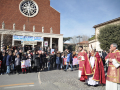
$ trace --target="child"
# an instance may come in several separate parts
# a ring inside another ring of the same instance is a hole
[[[26,66],[25,65],[21,67],[22,69],[22,73],[24,74],[25,73],[26,75]],[[27,57],[25,52],[22,57],[22,61],[25,60],[23,61],[27,60]],[[23,62],[24,64],[26,63],[24,62]]]

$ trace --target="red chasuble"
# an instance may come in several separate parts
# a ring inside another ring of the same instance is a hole
[[[98,51],[95,56],[95,60],[96,58],[94,68],[92,69],[90,64],[89,59],[86,59],[85,61],[84,68],[83,68],[81,76],[80,81],[83,81],[84,82],[87,78],[88,75],[93,75],[93,80],[98,81],[100,81],[100,84],[105,84],[106,83],[105,76],[103,63],[100,57]]]
[[[85,60],[83,60],[82,59],[81,57],[79,60],[79,70],[82,71],[84,63]],[[86,59],[87,57],[87,53],[85,51],[81,51],[80,53],[79,51],[78,57],[81,56],[85,57],[83,58]]]
[[[110,61],[109,63],[107,75],[107,80],[115,83],[120,83],[120,67],[116,68]],[[109,58],[114,59],[120,64],[120,51],[119,50],[115,50],[114,52],[108,54],[105,58],[105,60],[109,59],[111,59]]]

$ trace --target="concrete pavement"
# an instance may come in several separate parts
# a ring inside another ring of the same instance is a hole
[[[62,70],[58,70],[44,71],[36,73],[21,74],[17,75],[16,74],[14,75],[0,75],[0,90],[105,90],[105,86],[101,86],[95,87],[90,86],[90,87],[84,84],[84,82],[80,82],[78,79],[78,70],[73,69],[75,70],[73,71],[68,70],[67,72],[66,72]]]

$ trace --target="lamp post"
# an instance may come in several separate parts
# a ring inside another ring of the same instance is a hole
[[[80,42],[80,38],[82,38],[82,36],[78,36],[75,38],[79,38],[79,44]]]

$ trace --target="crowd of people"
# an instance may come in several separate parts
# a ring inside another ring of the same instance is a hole
[[[5,74],[16,73],[18,74],[23,73],[23,74],[29,72],[37,72],[47,70],[54,70],[54,69],[67,71],[67,70],[69,66],[71,67],[71,71],[73,71],[73,67],[74,67],[78,68],[78,66],[79,66],[78,77],[80,81],[84,82],[89,86],[93,86],[95,87],[100,85],[101,84],[106,84],[106,90],[118,90],[118,89],[120,86],[118,83],[120,83],[120,78],[119,74],[120,70],[120,52],[117,48],[117,44],[114,43],[110,45],[110,49],[108,53],[104,51],[103,50],[102,54],[97,51],[94,49],[88,52],[84,50],[82,46],[79,46],[79,52],[77,55],[76,52],[72,52],[67,49],[64,52],[56,51],[54,53],[49,51],[38,50],[36,51],[27,50],[27,52],[23,52],[21,49],[9,50],[2,50],[2,52],[0,52],[0,73],[1,75]],[[21,62],[24,60],[28,60],[29,58],[31,65],[32,66],[28,67],[21,68]],[[76,58],[79,62],[79,64],[74,66],[73,65],[73,59]],[[107,74],[107,78],[106,79],[105,72],[105,65],[107,69],[106,70]],[[65,57],[66,59],[66,64],[63,64]],[[114,87],[109,87],[109,85],[113,86]],[[117,85],[117,89],[116,87]],[[115,78],[112,78],[113,77]]]
[[[3,48],[2,52],[1,50],[0,53],[0,75],[9,74],[7,75],[14,74],[24,74],[32,72],[37,72],[47,70],[51,70],[56,69],[61,70],[65,68],[65,65],[63,65],[63,58],[67,58],[68,56],[67,62],[71,61],[70,62],[72,63],[72,53],[68,50],[67,49],[63,52],[57,51],[54,50],[54,54],[53,52],[52,54],[49,47],[48,50],[45,51],[40,49],[36,50],[30,50],[28,49],[25,53],[25,51],[23,52],[22,48],[13,49],[12,46],[10,49],[10,47],[7,49]],[[26,61],[24,60],[30,60],[31,66],[27,67],[22,67],[21,64],[22,61]],[[68,65],[67,63],[67,66],[65,70],[67,71]],[[71,65],[72,68],[72,64]]]
[[[2,52],[1,50],[0,53],[0,75],[9,74],[7,75],[14,74],[18,74],[22,73],[25,74],[23,73],[35,72],[47,70],[51,70],[56,69],[67,71],[68,68],[71,67],[71,71],[73,71],[73,67],[77,67],[78,69],[78,65],[73,66],[73,58],[78,58],[78,54],[76,52],[72,52],[67,49],[63,52],[57,51],[56,49],[55,53],[51,53],[50,49],[46,50],[45,51],[40,49],[36,50],[29,50],[30,48],[27,49],[25,53],[25,51],[23,52],[22,48],[18,47],[19,48],[15,48],[13,49],[12,47],[8,46],[7,48],[3,48]],[[31,66],[29,67],[21,67],[21,63],[23,60],[27,60],[29,59],[31,63]],[[105,62],[105,55],[107,55],[107,54],[100,56],[103,58],[103,62]],[[65,57],[67,59],[66,64],[66,65],[63,64],[64,60]],[[88,54],[87,51],[85,51],[89,57],[90,59],[90,51]]]

